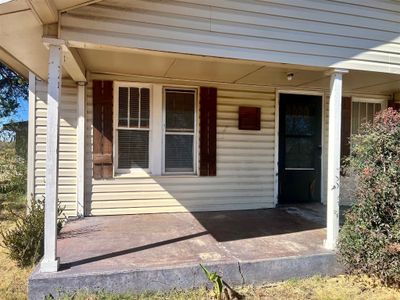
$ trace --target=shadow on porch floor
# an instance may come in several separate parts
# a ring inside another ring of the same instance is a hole
[[[304,256],[328,252],[322,247],[325,236],[322,205],[308,207],[301,206],[249,211],[238,211],[136,215],[91,217],[66,223],[58,240],[58,253],[61,260],[61,273],[76,273],[92,271],[125,270],[204,263],[222,263],[236,261],[251,261],[283,257]]]

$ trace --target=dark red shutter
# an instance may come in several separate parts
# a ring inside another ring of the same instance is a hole
[[[351,97],[343,97],[342,100],[342,106],[341,127],[341,158],[347,157],[350,153],[350,144],[351,126],[351,122],[352,102]]]
[[[388,107],[390,107],[394,109],[395,110],[400,111],[400,103],[397,103],[393,100],[389,100],[388,103]]]
[[[94,80],[93,83],[93,177],[96,179],[104,179],[113,177],[113,81],[100,81]]]
[[[200,176],[216,176],[216,131],[217,123],[216,125],[217,113],[217,88],[201,87],[200,90]]]

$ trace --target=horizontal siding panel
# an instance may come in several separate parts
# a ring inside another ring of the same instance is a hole
[[[163,207],[178,206],[202,206],[206,207],[215,204],[215,200],[211,199],[204,200],[192,200],[184,201],[180,202],[175,199],[159,199],[155,200],[154,199],[150,200],[138,200],[134,202],[130,201],[105,201],[97,202],[93,204],[92,209],[115,209],[124,208],[135,207],[153,207],[156,205],[162,204]],[[243,204],[244,200],[243,198],[229,198],[227,199],[219,198],[218,204],[220,205],[233,204],[231,203]],[[255,204],[257,203],[265,205],[266,199],[267,198],[257,197],[252,198],[252,203]]]
[[[76,193],[76,185],[64,185],[59,183],[59,188],[58,186],[59,192],[58,190],[59,196],[59,198],[61,194],[68,194],[68,195]],[[43,185],[36,185],[35,188],[36,192],[42,194],[46,193],[45,192],[45,186]],[[71,201],[76,201],[76,197],[72,197],[73,200]]]
[[[241,190],[254,190],[268,188],[271,186],[265,183],[244,183],[237,181],[232,184],[210,184],[201,184],[197,183],[192,185],[186,185],[178,182],[164,186],[158,184],[150,185],[128,185],[97,186],[93,186],[92,193],[103,193],[126,192],[160,192],[165,191],[172,194],[176,193],[187,192],[191,194],[197,194],[202,193],[206,190],[209,190],[213,192],[219,192]]]
[[[75,177],[76,175],[76,169],[60,169],[59,172],[59,176],[62,177]],[[44,178],[45,176],[45,170],[44,168],[42,169],[36,169],[35,174],[35,176]]]
[[[251,202],[252,197],[266,197],[267,200],[273,197],[273,191],[271,192],[268,190],[236,190],[234,191],[203,191],[195,193],[188,193],[178,192],[173,195],[167,192],[136,192],[132,191],[128,192],[100,193],[93,194],[92,199],[92,205],[97,201],[122,200],[131,200],[133,206],[136,200],[147,199],[175,199],[179,201],[187,201],[193,199],[213,199],[214,203],[218,203],[219,199],[228,198],[242,197],[244,199],[248,197],[248,202]]]
[[[76,145],[76,136],[70,135],[66,135],[62,134],[64,135],[60,135],[59,140],[60,143],[65,144],[72,144]],[[38,133],[36,140],[37,143],[46,143],[46,136],[44,135],[39,135]]]
[[[60,144],[59,146],[61,151],[66,152],[72,152],[76,153],[76,145],[70,144]],[[45,152],[46,150],[46,144],[44,143],[40,143],[36,144],[36,151],[42,152],[41,151]]]
[[[206,206],[201,204],[197,205],[180,206],[164,207],[165,206],[157,207],[150,207],[146,208],[142,207],[134,208],[108,209],[96,209],[92,210],[93,215],[107,215],[130,214],[136,214],[159,213],[178,212],[199,211],[210,211],[233,210],[243,210],[256,209],[271,208],[274,206],[272,202],[265,202],[263,203],[237,203],[234,207],[230,204],[223,205],[219,204],[209,205]]]
[[[63,136],[76,136],[76,128],[72,127],[64,127],[63,130]],[[46,126],[38,126],[40,125],[36,126],[36,133],[38,136],[41,135],[46,135]]]
[[[71,161],[65,160],[64,159],[60,157],[59,162],[59,168],[62,169],[72,169],[76,170],[76,164],[71,163]],[[46,161],[44,160],[37,160],[35,163],[35,168],[41,169],[41,168],[45,169],[46,165]]]
[[[173,185],[173,183],[180,185],[190,185],[194,184],[199,185],[216,185],[228,183],[234,184],[238,181],[242,183],[260,183],[264,182],[265,178],[255,178],[239,177],[234,179],[216,176],[217,177],[197,176],[190,176],[186,177],[180,176],[155,176],[147,178],[116,178],[112,180],[100,180],[92,179],[92,187],[98,186],[102,186],[113,189],[116,186],[123,185],[127,186],[144,185],[155,185],[153,184],[165,185],[163,184]]]

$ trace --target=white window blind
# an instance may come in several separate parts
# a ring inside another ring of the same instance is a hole
[[[123,169],[142,168],[147,169],[149,166],[149,135],[150,113],[150,89],[141,87],[119,87],[118,94],[118,118],[117,133],[118,169]]]
[[[165,91],[165,147],[164,151],[165,173],[194,173],[195,141],[195,103],[196,95],[195,90],[167,89]]]
[[[352,101],[352,115],[351,119],[352,125],[352,134],[357,134],[359,131],[361,124],[368,122],[372,122],[374,117],[376,113],[382,110],[382,103],[380,102],[363,102],[361,98],[360,100]]]

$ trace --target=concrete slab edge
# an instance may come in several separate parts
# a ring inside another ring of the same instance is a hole
[[[201,287],[209,284],[198,264],[184,266],[165,268],[109,272],[103,273],[99,272],[82,274],[73,274],[69,276],[58,276],[50,273],[32,274],[28,286],[29,292],[27,297],[31,300],[39,300],[51,295],[55,300],[68,293],[72,293],[78,290],[103,291],[118,293],[136,293],[150,291],[165,291],[173,289],[187,289]],[[273,259],[256,261],[220,263],[211,263],[205,264],[209,270],[218,272],[226,282],[232,285],[257,284],[280,281],[290,279],[308,277],[314,275],[336,275],[342,272],[334,253]]]

